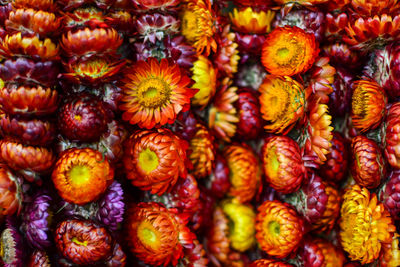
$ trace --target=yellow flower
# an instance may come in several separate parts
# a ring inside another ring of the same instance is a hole
[[[188,42],[194,46],[199,54],[202,54],[205,49],[205,55],[209,56],[211,48],[215,52],[217,48],[217,44],[214,38],[216,31],[215,21],[215,17],[213,13],[210,0],[190,0],[188,4],[184,6],[183,11],[181,15],[181,32]]]
[[[370,263],[377,259],[381,250],[382,243],[391,243],[392,233],[396,230],[388,211],[384,207],[382,203],[379,203],[375,194],[370,195],[368,190],[357,185],[352,185],[345,193],[343,197],[344,200],[341,209],[340,235],[342,247],[348,254],[351,260],[357,260],[364,264]]]
[[[193,65],[192,69],[191,69],[193,73],[192,78],[195,82],[192,87],[200,90],[195,94],[192,100],[192,104],[197,106],[201,106],[203,108],[208,104],[210,100],[214,95],[216,91],[217,74],[217,70],[213,66],[211,62],[207,57],[200,55]]]
[[[228,14],[230,18],[235,30],[240,32],[247,33],[259,34],[263,34],[267,33],[271,31],[271,23],[275,16],[275,12],[268,10],[267,12],[261,11],[258,12],[253,10],[251,7],[247,7],[247,8],[241,11],[235,8],[232,13]]]
[[[243,252],[251,248],[255,243],[255,220],[256,214],[250,206],[231,202],[226,202],[222,204],[222,208],[224,212],[229,218],[232,223],[229,236],[232,248],[238,251]]]
[[[267,122],[264,128],[269,132],[278,134],[287,133],[294,125],[298,119],[302,118],[304,114],[305,98],[305,93],[302,85],[288,76],[281,77],[272,75],[268,75],[259,88],[261,94],[259,98],[261,107],[262,118]]]

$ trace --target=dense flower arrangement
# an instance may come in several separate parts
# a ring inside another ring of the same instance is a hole
[[[13,0],[1,0],[0,5],[0,267],[75,266],[284,267],[400,266],[400,0]]]

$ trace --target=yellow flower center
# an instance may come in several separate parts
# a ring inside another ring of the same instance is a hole
[[[77,166],[73,166],[69,172],[69,177],[71,181],[71,183],[73,183],[77,185],[84,184],[88,183],[91,177],[90,169],[86,166],[80,165],[75,165]]]
[[[0,80],[0,89],[3,89],[5,85],[3,80],[1,78]]]
[[[146,148],[146,149],[140,152],[139,155],[138,160],[140,168],[147,173],[149,173],[156,169],[158,167],[159,163],[159,159],[156,153],[148,148]]]
[[[275,148],[273,148],[268,151],[267,168],[268,174],[266,174],[272,178],[274,178],[278,176],[278,174],[280,163],[278,160]]]
[[[280,234],[280,225],[279,223],[275,221],[272,221],[268,223],[268,229],[269,233],[275,237],[278,237]]]
[[[88,241],[87,240],[81,241],[77,238],[75,237],[73,237],[71,241],[76,244],[80,246],[85,246],[85,248],[88,244]]]
[[[285,58],[287,58],[289,54],[289,50],[288,49],[284,47],[285,48],[281,48],[277,50],[277,56],[284,59]]]
[[[160,107],[169,101],[170,97],[171,91],[168,84],[163,80],[159,78],[150,78],[141,82],[138,87],[138,97],[139,103],[143,106],[148,108],[151,107],[151,108]]]
[[[181,31],[183,36],[190,42],[195,42],[197,37],[198,23],[198,19],[195,12],[192,11],[187,9],[183,14],[181,21]]]
[[[158,231],[149,222],[145,221],[144,221],[139,224],[137,232],[138,237],[142,244],[156,250],[156,249],[160,248],[161,244]]]
[[[82,116],[80,115],[75,115],[74,118],[76,121],[81,122],[82,118]]]

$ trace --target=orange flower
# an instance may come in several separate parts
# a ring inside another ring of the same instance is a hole
[[[58,94],[57,90],[50,88],[44,88],[40,86],[33,87],[27,86],[19,86],[15,84],[8,84],[5,86],[0,86],[0,103],[4,111],[9,114],[16,115],[34,115],[39,116],[52,114],[58,107]]]
[[[64,64],[65,69],[67,73],[64,73],[62,76],[67,78],[76,83],[86,83],[92,85],[99,83],[106,83],[112,80],[113,76],[119,72],[126,62],[121,60],[117,61],[110,59],[99,57],[91,57],[90,59],[81,61],[80,60],[69,63],[69,62]]]
[[[319,104],[318,101],[312,101],[310,109],[308,116],[308,121],[305,146],[305,150],[307,155],[315,155],[319,158],[315,161],[321,165],[326,159],[326,155],[330,152],[331,142],[333,136],[332,132],[334,127],[331,126],[331,121],[332,117],[328,113],[328,106],[325,104]]]
[[[260,95],[259,97],[261,108],[262,117],[267,123],[264,127],[267,132],[278,134],[285,134],[290,131],[297,121],[303,118],[306,99],[305,98],[305,92],[302,85],[288,76],[281,77],[268,74],[259,88]]]
[[[400,236],[396,231],[391,239],[391,242],[383,244],[383,253],[381,253],[381,255],[379,259],[379,266],[383,267],[400,266],[400,255],[399,240]]]
[[[141,202],[136,205],[129,208],[127,212],[125,227],[126,238],[131,251],[136,257],[148,264],[156,266],[162,265],[166,266],[170,264],[176,266],[179,259],[183,257],[183,248],[190,248],[196,236],[186,227],[187,221],[179,215],[175,209],[167,209],[161,204],[154,202],[145,203]]]
[[[378,47],[382,47],[389,42],[397,40],[400,38],[400,14],[393,17],[385,14],[379,16],[369,17],[365,19],[361,17],[351,23],[349,23],[345,29],[347,34],[343,36],[343,41],[352,46],[353,49],[368,51],[372,50]]]
[[[292,265],[281,261],[266,259],[260,259],[251,263],[248,267],[291,267]]]
[[[197,123],[196,126],[197,130],[194,136],[190,141],[190,148],[191,152],[189,157],[194,167],[192,173],[197,178],[202,178],[206,177],[211,174],[214,165],[215,155],[215,151],[214,138],[207,128],[201,124]]]
[[[238,65],[240,58],[238,47],[238,45],[236,42],[236,35],[232,32],[230,32],[230,25],[226,25],[218,36],[220,37],[217,40],[218,45],[218,49],[216,53],[215,53],[213,57],[213,61],[219,71],[220,71],[230,78],[233,78],[233,74],[235,74],[238,69]]]
[[[318,55],[319,51],[314,35],[310,33],[307,33],[303,30],[295,26],[293,27],[286,26],[284,27],[278,27],[268,34],[264,42],[262,50],[262,58],[261,56],[262,63],[268,72],[275,75],[284,76],[284,75],[291,76],[307,71],[311,67]]]
[[[11,215],[15,213],[19,214],[20,210],[22,206],[23,194],[21,186],[21,182],[18,177],[13,174],[6,164],[0,163],[0,216]]]
[[[344,263],[346,260],[345,256],[342,250],[338,247],[334,245],[330,242],[324,239],[320,238],[316,238],[315,237],[314,242],[319,248],[321,250],[324,257],[324,262],[322,266],[325,267],[342,267]]]
[[[46,38],[43,42],[37,36],[27,37],[23,37],[20,32],[12,35],[7,35],[3,40],[0,46],[0,54],[6,57],[29,56],[35,59],[39,58],[43,60],[55,60],[59,59],[59,46],[55,44],[50,39]]]
[[[89,57],[92,55],[100,56],[101,55],[115,54],[117,49],[121,45],[123,40],[119,35],[117,31],[112,28],[102,29],[104,28],[100,28],[94,29],[86,28],[81,30],[75,31],[70,31],[62,36],[61,42],[61,46],[67,56],[72,57],[72,56],[81,57],[85,56]]]
[[[358,185],[353,185],[346,190],[341,208],[340,233],[340,239],[342,247],[348,254],[350,259],[354,261],[357,260],[364,264],[370,263],[378,258],[382,247],[382,243],[389,243],[392,241],[391,237],[395,229],[389,213],[384,207],[382,203],[378,203],[377,196],[374,194],[370,195],[370,193],[366,188],[362,188]]]
[[[212,4],[210,0],[189,0],[187,4],[183,8],[181,16],[181,34],[185,37],[187,41],[195,47],[197,52],[200,54],[204,53],[205,56],[209,56],[211,49],[214,53],[217,49],[217,44],[214,38],[217,30],[216,25],[216,19],[212,9]]]
[[[149,129],[174,122],[178,113],[187,111],[190,107],[190,99],[196,94],[197,90],[188,88],[190,80],[181,70],[178,65],[169,63],[167,59],[162,59],[160,63],[154,58],[150,58],[146,61],[137,61],[134,66],[127,71],[124,79],[123,94],[121,101],[120,109],[124,110],[122,118],[128,121],[132,124],[137,124],[141,127]]]
[[[275,16],[275,12],[269,10],[266,12],[253,10],[252,6],[247,8],[243,10],[239,10],[235,8],[232,13],[228,14],[235,30],[243,33],[262,34],[267,33],[271,31],[271,23]]]
[[[275,136],[266,139],[263,148],[263,163],[266,179],[270,186],[277,191],[285,194],[292,193],[298,190],[306,174],[306,169],[302,160],[299,145],[289,137],[285,136]]]
[[[52,35],[58,31],[60,27],[61,23],[61,18],[52,13],[46,12],[41,10],[37,11],[33,9],[29,8],[30,9],[19,9],[11,11],[8,18],[5,23],[6,30],[10,33],[20,32],[32,34],[36,33],[42,36],[47,36]]]
[[[325,192],[328,198],[325,210],[320,218],[311,225],[311,229],[319,233],[324,232],[330,232],[334,226],[339,215],[340,209],[341,196],[338,190],[334,187],[328,183],[324,182],[325,188]]]
[[[72,148],[63,152],[63,153],[57,161],[52,174],[52,180],[60,196],[66,201],[81,205],[91,202],[97,199],[100,195],[104,193],[108,186],[112,183],[114,176],[114,171],[106,158],[98,151],[88,148],[84,148],[80,149],[76,148]]]
[[[232,82],[229,78],[225,78],[222,82],[221,87],[216,94],[213,102],[209,109],[209,114],[208,119],[209,123],[208,125],[210,129],[214,130],[217,137],[229,142],[231,137],[235,135],[237,126],[236,125],[239,121],[237,114],[237,110],[233,104],[238,100],[237,87],[231,86]]]
[[[39,147],[29,146],[22,144],[9,140],[4,139],[0,141],[0,159],[4,161],[10,168],[21,173],[27,180],[31,182],[35,180],[37,183],[42,184],[38,174],[45,174],[49,172],[54,163],[56,158],[52,151],[44,147]]]
[[[262,250],[272,256],[279,258],[283,258],[289,255],[290,253],[295,251],[299,245],[304,233],[304,228],[302,219],[297,215],[295,211],[286,204],[276,200],[274,201],[265,201],[258,209],[258,213],[256,217],[256,238]]]
[[[127,178],[131,181],[133,185],[138,187],[142,190],[151,190],[151,193],[161,195],[165,192],[171,190],[176,183],[179,177],[186,178],[187,174],[187,166],[190,166],[190,161],[188,161],[186,151],[188,148],[188,143],[172,133],[169,129],[158,129],[156,130],[146,130],[135,132],[127,141],[125,145],[125,151],[123,161]]]
[[[38,10],[48,11],[50,12],[56,10],[56,5],[54,2],[54,0],[13,0],[12,3],[13,7],[16,9],[22,8],[26,8],[26,9],[30,8]]]
[[[352,176],[357,183],[361,186],[371,189],[378,187],[383,179],[385,178],[386,171],[385,164],[381,149],[377,143],[373,140],[361,135],[359,135],[352,139],[351,148],[351,154],[352,158],[351,167],[351,172]]]
[[[355,13],[356,13],[363,16],[371,17],[375,15],[387,14],[389,15],[394,14],[394,12],[398,10],[398,0],[351,0],[351,5]]]
[[[385,114],[385,108],[387,99],[384,90],[373,80],[358,80],[353,83],[353,87],[352,106],[351,116],[354,128],[361,132],[365,132],[371,129],[374,129],[379,126],[380,123]]]
[[[252,150],[248,147],[244,145],[233,144],[226,147],[224,151],[224,156],[227,161],[230,173],[230,180],[231,186],[228,193],[231,197],[232,196],[242,203],[249,202],[254,196],[260,184],[261,178],[261,172],[257,157]]]

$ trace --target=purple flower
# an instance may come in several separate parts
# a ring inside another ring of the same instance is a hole
[[[50,205],[51,197],[43,192],[38,193],[26,207],[24,213],[22,227],[28,241],[31,246],[38,249],[43,250],[51,245],[51,239],[49,231],[50,231],[49,227]]]
[[[118,223],[122,222],[124,213],[125,205],[123,201],[123,192],[120,182],[114,181],[109,187],[106,192],[104,196],[98,201],[98,211],[96,215],[98,221],[109,228],[110,230],[114,231],[118,228]]]

